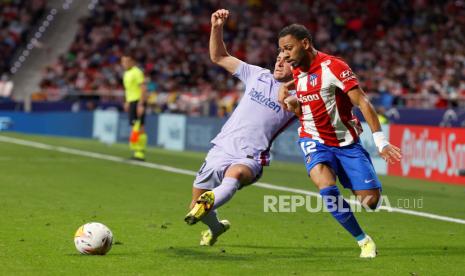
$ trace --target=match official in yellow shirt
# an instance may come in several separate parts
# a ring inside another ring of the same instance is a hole
[[[129,141],[130,148],[133,152],[132,159],[141,161],[145,161],[145,153],[147,141],[147,136],[144,129],[146,101],[147,95],[143,71],[136,66],[136,63],[133,57],[129,55],[124,55],[121,60],[121,63],[125,71],[123,78],[123,82],[125,90],[125,101],[124,108],[125,112],[128,112],[130,123],[132,128]]]

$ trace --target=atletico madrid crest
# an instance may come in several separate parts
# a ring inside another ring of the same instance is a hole
[[[314,87],[317,85],[317,81],[318,75],[316,74],[311,74],[308,78],[308,83]]]

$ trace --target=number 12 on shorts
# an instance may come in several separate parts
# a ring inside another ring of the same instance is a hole
[[[313,152],[315,152],[317,151],[316,146],[316,142],[312,141],[302,141],[301,143],[300,141],[300,146],[304,154],[307,155]]]

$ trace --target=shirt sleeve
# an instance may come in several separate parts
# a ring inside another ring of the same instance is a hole
[[[262,71],[266,69],[264,69],[258,66],[248,64],[244,62],[241,62],[239,66],[237,68],[233,75],[234,76],[241,80],[242,82],[247,83],[251,77],[256,76]]]
[[[140,85],[144,83],[144,75],[143,71],[139,69],[137,72],[136,77],[136,82],[139,86]]]
[[[333,74],[334,74],[338,81],[336,81],[336,86],[341,89],[344,93],[346,93],[355,87],[359,85],[358,79],[351,69],[343,60],[336,58],[331,61],[331,63],[330,68]]]

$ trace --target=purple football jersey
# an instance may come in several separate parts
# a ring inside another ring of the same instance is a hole
[[[285,129],[295,117],[293,113],[284,110],[278,102],[278,93],[281,83],[274,79],[273,75],[269,70],[242,62],[233,75],[245,83],[245,91],[238,105],[217,136],[210,142],[219,147],[225,152],[234,156],[252,158],[258,161],[263,165],[268,165],[270,160],[270,156],[269,152],[271,144],[281,131]]]

